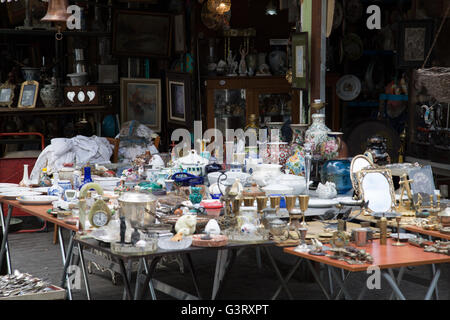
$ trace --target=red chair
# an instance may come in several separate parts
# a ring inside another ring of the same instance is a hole
[[[30,175],[38,157],[9,157],[7,158],[0,158],[0,182],[5,183],[14,183],[18,184],[22,180],[23,176],[23,169],[25,164],[28,164],[28,170]],[[41,133],[33,132],[25,132],[23,133],[0,133],[0,143],[2,143],[1,138],[7,137],[18,136],[39,136],[41,141],[41,152],[45,147],[45,142],[44,137]],[[47,226],[45,220],[42,227],[37,229],[20,230],[16,233],[36,232],[45,230]],[[14,208],[11,216],[30,216],[30,215],[16,208]],[[16,144],[27,143],[22,140],[15,141],[12,139],[2,144]],[[3,210],[4,215],[6,216],[7,212],[6,210]]]

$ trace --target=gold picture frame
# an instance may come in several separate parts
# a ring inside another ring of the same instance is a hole
[[[396,202],[393,183],[391,170],[383,168],[377,168],[373,169],[363,169],[357,172],[357,177],[360,195],[364,202],[369,201],[368,212],[376,212],[370,208],[373,208],[373,202],[371,205],[371,198],[375,198],[379,201],[382,201],[383,184],[378,183],[373,187],[376,192],[370,192],[370,198],[368,190],[365,190],[364,185],[364,181],[369,175],[378,174],[377,182],[381,182],[379,176],[382,175],[386,179],[389,190],[384,190],[385,193],[389,193],[390,200],[389,207],[388,211],[395,211]],[[372,183],[375,179],[372,179]]]
[[[16,86],[15,85],[8,82],[6,82],[0,86],[0,106],[11,108],[13,106],[11,106],[14,100],[14,91]]]
[[[21,84],[21,88],[20,93],[18,104],[18,108],[35,108],[37,100],[37,98],[39,90],[39,84],[37,81],[31,80],[30,81],[26,81]]]
[[[360,196],[359,189],[358,180],[356,174],[355,172],[354,174],[355,168],[355,164],[358,159],[364,160],[368,162],[370,165],[369,169],[370,168],[374,168],[375,166],[375,164],[366,156],[361,154],[354,157],[353,158],[351,162],[350,169],[350,176],[352,185],[355,192],[358,196]]]
[[[161,132],[161,123],[162,103],[161,80],[157,78],[153,79],[141,78],[120,78],[121,102],[121,124],[131,120],[136,120],[156,132]]]

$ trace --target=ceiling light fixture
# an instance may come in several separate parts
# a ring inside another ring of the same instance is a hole
[[[277,8],[273,0],[270,0],[267,6],[266,7],[266,15],[277,15]]]

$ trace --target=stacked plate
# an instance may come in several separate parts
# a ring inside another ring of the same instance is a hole
[[[24,195],[16,198],[19,202],[19,203],[27,205],[46,205],[58,200],[57,196],[37,195]]]
[[[33,191],[33,189],[29,188],[24,188],[18,187],[16,188],[0,189],[0,197],[2,197],[9,200],[14,200],[19,197],[24,196],[35,196],[43,194],[41,192]]]

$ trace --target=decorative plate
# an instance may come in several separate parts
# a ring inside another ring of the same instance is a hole
[[[337,197],[339,198],[334,199],[340,203],[340,204],[350,206],[359,206],[362,202],[362,200],[356,200],[351,197]]]
[[[336,85],[336,92],[339,98],[345,101],[351,101],[357,98],[359,95],[361,91],[361,83],[360,81],[356,76],[352,75],[345,75],[339,79]]]
[[[338,28],[341,24],[343,20],[344,16],[344,13],[342,5],[340,2],[336,1],[335,4],[333,20],[333,29],[334,29]]]
[[[228,237],[224,235],[210,235],[211,239],[207,240],[202,239],[205,235],[201,234],[197,234],[192,236],[192,244],[193,246],[202,247],[217,247],[226,246],[228,242]]]
[[[6,192],[0,193],[0,197],[3,197],[10,200],[14,200],[19,197],[24,196],[37,196],[43,194],[39,192],[25,191],[19,192],[21,191],[17,192]]]
[[[413,239],[417,238],[417,236],[413,234],[409,233],[400,233],[400,240],[406,240]],[[398,238],[398,234],[396,233],[391,233],[390,235],[394,240]]]
[[[36,188],[33,188],[32,191],[35,192],[40,192],[44,194],[47,194],[48,193],[48,189],[51,187],[40,187]]]
[[[19,184],[11,183],[0,183],[0,188],[6,188],[15,187],[19,187]]]
[[[17,197],[17,199],[21,204],[32,205],[43,205],[50,204],[54,201],[58,201],[58,197],[56,196],[36,195],[38,196],[23,196]]]
[[[338,204],[339,204],[339,202],[333,199],[326,199],[310,198],[308,205],[309,208],[327,208],[332,207]]]
[[[363,54],[364,47],[361,38],[357,35],[353,33],[350,33],[345,36],[342,41],[343,52],[348,59],[352,61],[358,60]]]
[[[163,237],[165,238],[160,238],[158,241],[158,246],[160,249],[167,250],[180,250],[185,249],[191,246],[192,242],[192,237],[183,237],[183,239],[179,241],[170,241],[171,237]]]

